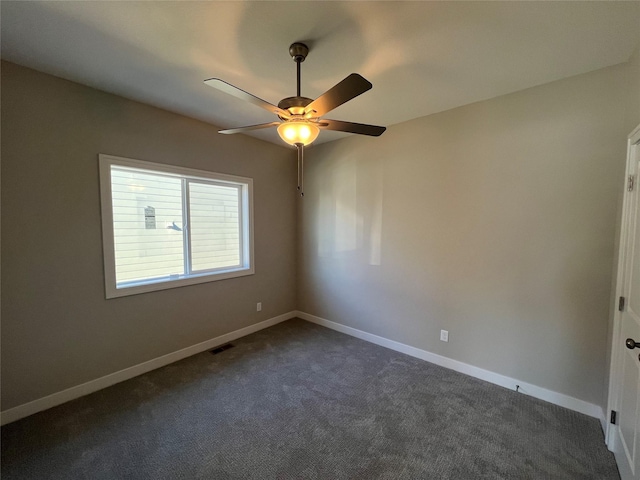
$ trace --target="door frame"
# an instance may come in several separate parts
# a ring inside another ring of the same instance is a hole
[[[626,251],[628,236],[629,217],[631,210],[631,195],[627,195],[628,179],[633,167],[633,162],[638,161],[634,154],[634,146],[640,144],[640,126],[639,124],[627,138],[627,159],[623,186],[624,190],[620,232],[616,280],[615,285],[615,294],[612,338],[611,339],[611,353],[609,373],[609,383],[607,409],[605,413],[605,442],[609,450],[613,451],[618,426],[610,423],[610,412],[619,410],[619,399],[618,392],[622,381],[620,364],[624,352],[623,347],[618,338],[621,332],[621,318],[622,314],[618,309],[618,298],[623,295],[624,279],[624,266],[626,259]],[[636,178],[634,188],[640,188],[640,181]]]

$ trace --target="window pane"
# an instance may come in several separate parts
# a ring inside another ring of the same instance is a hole
[[[193,272],[228,267],[236,267],[241,265],[240,248],[240,220],[239,187],[189,182],[189,195],[191,247],[191,259]]]
[[[121,169],[112,166],[111,177],[115,254],[116,283],[158,279],[184,274],[182,195],[181,179]]]

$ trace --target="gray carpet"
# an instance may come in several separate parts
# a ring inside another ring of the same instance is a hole
[[[12,424],[2,427],[2,479],[13,479],[495,479],[619,479],[613,455],[606,450],[600,425],[595,419],[532,398],[303,321],[295,319],[233,342],[235,347],[216,355],[206,352]]]

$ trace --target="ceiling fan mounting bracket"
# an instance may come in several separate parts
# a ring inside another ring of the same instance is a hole
[[[289,51],[291,56],[296,63],[300,63],[305,60],[309,52],[308,46],[303,43],[297,42],[291,44]]]

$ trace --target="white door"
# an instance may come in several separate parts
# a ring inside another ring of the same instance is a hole
[[[625,196],[620,244],[620,256],[617,291],[620,297],[624,297],[620,304],[614,327],[613,349],[614,359],[612,377],[613,390],[612,409],[616,411],[616,424],[610,428],[609,446],[613,451],[623,480],[640,480],[640,315],[640,197],[638,183],[638,175],[640,159],[640,126],[630,137],[627,170],[627,185]]]

